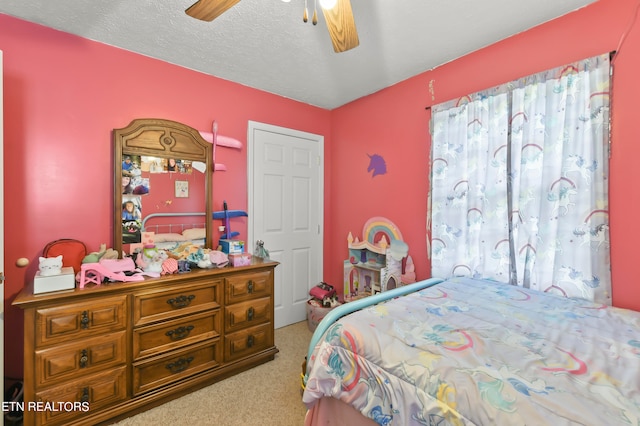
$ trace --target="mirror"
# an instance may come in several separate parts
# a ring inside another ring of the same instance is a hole
[[[203,139],[197,130],[177,122],[160,119],[136,119],[124,128],[114,130],[114,237],[113,248],[120,253],[130,253],[134,248],[141,247],[150,238],[166,241],[173,239],[177,241],[191,240],[201,242],[204,248],[212,248],[212,205],[211,187],[213,168],[212,145]]]

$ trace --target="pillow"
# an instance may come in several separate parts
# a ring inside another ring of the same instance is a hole
[[[168,242],[181,241],[185,241],[186,239],[183,235],[176,233],[160,233],[154,235],[154,243]]]
[[[204,228],[193,228],[191,229],[187,229],[182,232],[183,240],[189,240],[204,239],[206,236],[206,229]]]

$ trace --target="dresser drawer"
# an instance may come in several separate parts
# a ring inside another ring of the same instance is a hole
[[[80,340],[76,343],[61,345],[52,348],[36,351],[35,358],[35,378],[37,387],[44,386],[56,381],[88,375],[92,373],[120,365],[126,363],[126,331]]]
[[[50,403],[52,409],[40,409],[36,407],[29,411],[35,411],[36,419],[36,424],[59,425],[69,424],[71,420],[81,417],[90,417],[91,413],[107,406],[127,399],[126,374],[126,367],[122,366],[109,371],[87,376],[47,390],[36,393],[36,402],[44,404]]]
[[[105,333],[123,330],[126,328],[127,316],[127,295],[93,300],[90,303],[86,302],[71,304],[48,308],[38,308],[35,313],[35,342],[38,347],[94,336],[98,333]]]
[[[226,335],[224,340],[225,358],[225,362],[229,362],[258,352],[269,347],[273,346],[273,323],[267,323],[234,333]]]
[[[184,346],[220,336],[220,323],[221,311],[218,309],[213,311],[209,311],[184,317],[171,321],[138,328],[133,331],[133,356],[134,360],[145,357],[158,354]]]
[[[230,304],[247,300],[271,295],[271,287],[273,271],[265,271],[263,272],[256,272],[249,274],[241,274],[226,278],[226,296],[225,303]]]
[[[133,394],[137,395],[148,391],[171,383],[203,371],[208,370],[217,366],[221,363],[221,352],[219,344],[219,339],[216,339],[194,345],[186,349],[173,352],[167,355],[136,363],[134,363],[133,374]]]
[[[235,304],[225,307],[225,332],[231,332],[255,325],[262,323],[271,321],[273,309],[271,305],[271,299],[267,297],[259,299]]]
[[[222,281],[217,279],[216,281],[205,281],[197,285],[191,285],[169,290],[157,290],[135,294],[134,297],[134,324],[137,325],[147,324],[153,322],[170,319],[196,312],[218,308],[219,304]]]

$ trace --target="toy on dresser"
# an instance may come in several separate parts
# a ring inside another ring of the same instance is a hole
[[[39,269],[34,278],[34,294],[71,289],[75,288],[75,279],[73,267],[63,267],[63,255],[59,255],[54,257],[39,257]]]
[[[138,264],[145,272],[157,273],[158,274],[162,273],[162,265],[164,261],[168,259],[168,255],[164,250],[160,250],[154,247],[147,247],[143,249],[141,257],[137,258],[141,260]]]
[[[39,272],[41,277],[48,276],[58,275],[62,273],[63,261],[62,263],[63,256],[59,254],[59,256],[47,258],[48,257],[39,257]]]
[[[86,284],[91,284],[100,285],[107,280],[112,281],[127,282],[140,281],[144,280],[143,274],[135,265],[131,258],[125,258],[121,259],[102,259],[98,262],[94,263],[82,263],[81,270],[78,275],[79,287],[84,288]],[[159,276],[159,273],[145,273],[147,276]],[[128,275],[125,273],[133,273],[133,275]]]

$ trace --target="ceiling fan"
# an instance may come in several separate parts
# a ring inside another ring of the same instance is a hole
[[[332,42],[335,53],[343,52],[359,46],[359,41],[351,6],[350,0],[337,0],[335,6],[331,8],[322,8],[323,13]],[[212,21],[239,2],[241,0],[199,0],[184,11],[189,15],[194,18],[205,21]],[[304,21],[307,22],[307,10],[305,1]],[[314,16],[313,23],[318,22],[314,12]]]

